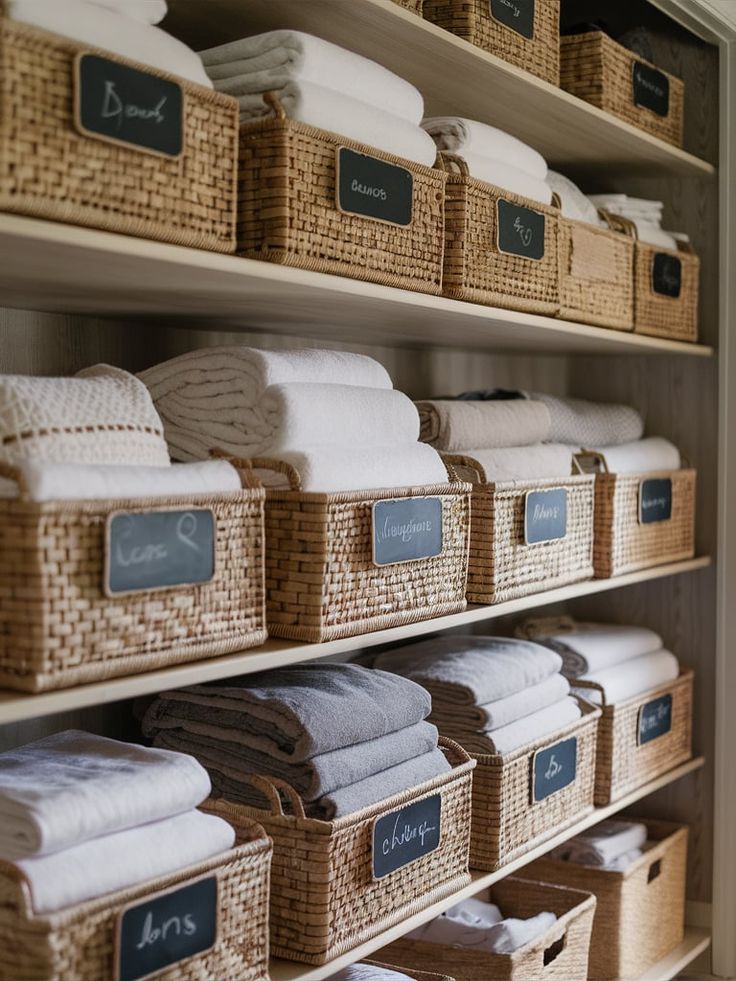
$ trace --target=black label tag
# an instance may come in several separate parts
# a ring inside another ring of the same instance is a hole
[[[524,529],[525,541],[527,545],[558,540],[566,537],[567,531],[567,488],[557,488],[544,491],[527,492],[525,503],[525,522]]]
[[[490,11],[492,18],[527,39],[532,39],[534,34],[535,0],[490,0]]]
[[[437,794],[422,800],[377,819],[374,825],[373,840],[373,878],[378,880],[432,852],[439,847],[441,836],[441,796]]]
[[[78,130],[86,135],[132,146],[150,152],[177,158],[183,150],[183,93],[181,87],[176,83],[96,55],[80,54],[76,62],[75,109],[75,123]]]
[[[217,878],[212,876],[179,888],[151,897],[122,911],[118,920],[116,962],[117,970],[116,981],[138,981],[166,967],[210,950],[217,941]]]
[[[655,292],[673,298],[679,298],[681,290],[682,266],[680,258],[669,253],[656,253],[653,258],[652,267],[652,287]]]
[[[442,499],[434,497],[378,501],[373,506],[373,560],[375,565],[381,566],[429,558],[441,554],[443,544]]]
[[[207,582],[213,579],[215,562],[215,522],[213,512],[207,509],[139,512],[115,512],[108,517],[106,540],[106,570],[105,583],[107,595],[112,595]]]
[[[639,520],[641,524],[655,523],[670,520],[672,512],[672,481],[668,478],[642,479],[639,489]]]
[[[670,732],[672,728],[672,706],[673,702],[672,695],[668,693],[643,705],[639,711],[638,720],[638,744],[642,745],[654,740]]]
[[[577,738],[573,737],[546,748],[538,751],[534,757],[533,772],[533,802],[539,802],[556,793],[573,783],[576,777]]]
[[[337,206],[340,211],[403,226],[411,225],[413,206],[413,176],[409,170],[368,155],[358,153],[345,147],[339,147],[337,162]]]
[[[663,117],[667,116],[669,111],[669,80],[665,74],[639,61],[635,61],[633,65],[633,100],[635,105],[646,108]]]
[[[543,259],[545,252],[545,215],[527,208],[500,198],[497,202],[497,245],[500,252],[536,260]]]

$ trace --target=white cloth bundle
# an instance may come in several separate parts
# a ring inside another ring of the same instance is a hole
[[[155,25],[161,22],[166,15],[167,11],[166,0],[86,0],[98,6],[104,7],[121,13],[128,17],[146,24]]]
[[[336,974],[330,976],[329,981],[413,981],[406,974],[387,968],[383,968],[372,965],[359,963],[351,965]]]
[[[670,652],[663,649],[652,653],[642,655],[600,671],[590,672],[580,679],[599,685],[602,689],[606,704],[618,703],[677,679],[680,672],[679,660]],[[602,702],[601,692],[594,689],[580,688],[580,694],[597,705]]]
[[[552,188],[545,181],[531,175],[505,162],[481,156],[469,151],[464,151],[461,155],[467,166],[470,176],[491,184],[501,189],[538,202],[548,206],[552,200]]]
[[[601,671],[621,663],[662,649],[662,639],[658,634],[647,628],[614,624],[576,623],[570,627],[546,632],[543,625],[531,635],[537,643],[548,645],[562,657],[562,673],[570,678],[577,678]]]
[[[677,241],[674,233],[664,231],[661,227],[664,206],[663,202],[632,198],[624,194],[599,194],[590,196],[591,202],[597,207],[603,208],[611,213],[628,219],[635,224],[639,240],[660,248],[677,250]]]
[[[594,827],[572,838],[551,852],[553,857],[578,864],[602,867],[608,867],[618,859],[644,847],[647,840],[647,826],[641,823],[616,820],[605,820]]]
[[[475,900],[470,908],[470,901],[463,902],[426,924],[407,934],[408,938],[428,943],[499,954],[510,954],[537,939],[555,924],[557,916],[550,912],[542,912],[528,919],[504,918],[496,905]]]
[[[442,730],[452,725],[467,729],[471,727],[481,732],[491,731],[507,725],[554,704],[570,693],[570,683],[562,674],[556,673],[542,681],[513,694],[489,703],[475,706],[455,706],[436,703],[431,718]]]
[[[666,439],[659,437],[649,437],[615,446],[600,445],[594,449],[589,445],[583,444],[583,448],[600,454],[604,457],[609,472],[622,474],[677,470],[681,467],[681,456],[677,447]]]
[[[545,403],[549,410],[551,419],[549,441],[589,447],[618,445],[641,439],[644,429],[643,418],[634,408],[624,405],[594,402],[580,399],[554,396],[541,393],[527,393],[528,398]]]
[[[534,713],[502,727],[486,732],[477,732],[458,727],[443,727],[443,733],[457,740],[467,750],[473,753],[506,755],[551,735],[581,718],[582,712],[576,699],[568,696]]]
[[[453,153],[466,159],[468,154],[472,154],[474,158],[484,158],[500,162],[519,170],[540,181],[544,181],[547,175],[547,165],[543,156],[531,147],[504,131],[480,122],[455,116],[425,118],[422,122],[422,126],[431,136],[439,149]]]
[[[461,455],[471,459],[480,465],[487,482],[501,483],[511,481],[521,481],[570,476],[573,471],[573,449],[568,445],[560,443],[547,443],[528,446],[508,447],[493,449],[467,449]]]
[[[561,214],[566,218],[599,226],[605,227],[605,223],[599,216],[595,204],[581,191],[577,185],[563,174],[550,170],[547,175],[546,181],[552,191],[559,196],[561,208]]]

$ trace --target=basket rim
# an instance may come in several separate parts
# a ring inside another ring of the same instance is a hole
[[[266,501],[281,500],[296,502],[332,504],[365,503],[369,504],[377,500],[384,500],[396,498],[409,498],[433,496],[446,496],[461,497],[470,493],[472,489],[472,484],[458,481],[439,484],[406,486],[353,491],[321,492],[297,491],[284,488],[266,488]]]
[[[581,718],[577,719],[551,734],[540,738],[519,748],[508,754],[485,754],[471,753],[472,758],[482,765],[503,767],[528,756],[549,745],[560,741],[569,735],[573,735],[576,731],[594,727],[602,715],[601,708],[590,703],[581,697],[571,695],[578,703],[582,711]]]
[[[444,460],[453,465],[469,467],[476,470],[484,479],[470,485],[474,488],[481,487],[496,491],[521,491],[534,490],[538,488],[559,487],[569,482],[581,487],[594,482],[595,474],[573,474],[563,477],[542,478],[527,480],[497,481],[489,481],[485,476],[485,471],[481,464],[472,456],[460,454],[442,454]]]
[[[676,470],[662,470],[627,473],[612,472],[598,473],[591,475],[598,481],[613,483],[618,479],[640,482],[644,480],[663,478],[671,478],[676,475],[682,475],[683,477],[696,479],[697,475],[697,469],[692,467],[686,467]]]
[[[561,215],[560,209],[551,204],[546,204],[521,195],[471,175],[466,175],[449,172],[446,176],[448,185],[452,185],[479,190],[495,198],[501,198],[554,219],[559,219]]]
[[[643,704],[659,695],[664,694],[674,689],[686,687],[694,682],[695,672],[692,668],[682,668],[677,678],[654,687],[620,702],[610,703],[605,703],[605,695],[602,688],[599,684],[581,679],[568,679],[572,687],[588,689],[603,693],[604,700],[600,707],[603,711],[604,716],[614,716],[618,711],[622,712],[639,704]]]
[[[150,511],[163,510],[182,505],[189,507],[204,508],[213,507],[219,504],[257,503],[266,499],[266,494],[263,488],[244,488],[239,491],[228,491],[217,494],[188,494],[183,496],[107,498],[36,502],[13,498],[0,499],[0,514],[4,511],[14,511],[25,514],[52,515],[75,514],[89,514],[119,510],[134,511],[145,509]]]

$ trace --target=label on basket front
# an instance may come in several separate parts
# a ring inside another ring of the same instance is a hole
[[[673,702],[672,695],[668,693],[643,705],[638,714],[638,720],[637,741],[639,745],[645,744],[669,733],[672,728],[672,706]]]
[[[124,909],[119,916],[116,930],[115,975],[116,981],[139,981],[167,967],[210,950],[217,942],[218,914],[218,883],[214,875],[148,898]]]
[[[530,39],[534,38],[535,0],[490,0],[490,11],[492,18],[525,38]]]
[[[668,478],[654,478],[642,480],[639,487],[639,523],[646,524],[666,521],[671,518],[672,510],[672,480]]]
[[[567,533],[567,488],[555,488],[548,490],[527,492],[525,500],[525,512],[524,535],[525,544],[529,545],[557,540],[565,538]]]
[[[497,247],[500,252],[535,260],[541,260],[545,254],[545,215],[501,198],[497,202]]]
[[[441,840],[441,795],[436,794],[377,819],[373,831],[373,879],[378,880],[430,853],[438,848]]]
[[[443,545],[442,500],[437,497],[419,497],[378,501],[373,504],[373,563],[378,566],[388,565],[434,557],[441,554]]]
[[[407,227],[411,224],[413,211],[413,175],[409,170],[368,155],[356,152],[346,147],[339,147],[337,153],[336,207],[342,212]]]
[[[533,763],[532,798],[533,803],[539,802],[556,793],[573,783],[576,777],[577,747],[577,737],[572,737],[535,753]]]
[[[181,86],[174,82],[93,54],[80,54],[75,61],[75,94],[74,115],[76,128],[87,136],[132,146],[150,152],[174,158],[181,155],[183,147],[183,115],[184,99]]]
[[[632,68],[633,76],[633,100],[635,105],[649,109],[659,116],[666,117],[669,112],[669,80],[664,73],[641,62],[635,61]]]
[[[105,591],[107,596],[209,582],[213,579],[215,568],[215,534],[216,526],[213,512],[209,509],[190,509],[176,511],[116,512],[110,514],[107,521],[105,545]]]
[[[653,258],[651,279],[653,292],[673,298],[679,298],[681,292],[682,270],[681,260],[676,256],[669,253],[656,253]]]

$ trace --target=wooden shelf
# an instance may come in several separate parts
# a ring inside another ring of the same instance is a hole
[[[144,316],[184,326],[258,329],[336,341],[424,347],[431,345],[525,353],[589,354],[673,354],[710,356],[713,348],[655,338],[421,294],[340,277],[19,216],[0,214],[0,306],[116,317]]]
[[[463,900],[475,895],[545,854],[571,837],[615,814],[664,787],[701,768],[705,762],[703,757],[697,757],[639,788],[613,804],[595,810],[580,821],[548,840],[520,858],[494,873],[474,872],[471,884],[425,910],[410,917],[372,940],[320,967],[313,967],[273,958],[270,969],[271,981],[322,981],[352,963],[369,957],[379,949],[439,915],[443,911]],[[685,943],[644,976],[647,980],[673,978],[677,972],[673,968],[682,969],[703,950],[703,946],[695,950],[704,940],[702,931],[688,931]],[[695,943],[695,935],[700,939]],[[689,938],[690,946],[686,947]]]
[[[711,941],[711,936],[709,931],[702,928],[687,927],[682,943],[669,954],[640,977],[637,981],[668,981],[675,978],[709,948]]]
[[[540,151],[553,166],[581,174],[587,172],[641,173],[650,176],[657,170],[677,176],[706,178],[715,172],[711,164],[651,136],[544,81],[493,56],[405,10],[391,0],[219,0],[199,4],[186,0],[169,0],[170,14],[164,25],[198,50],[259,32],[283,28],[302,30],[322,37],[376,61],[413,83],[423,93],[427,115],[458,114],[504,128]]]

